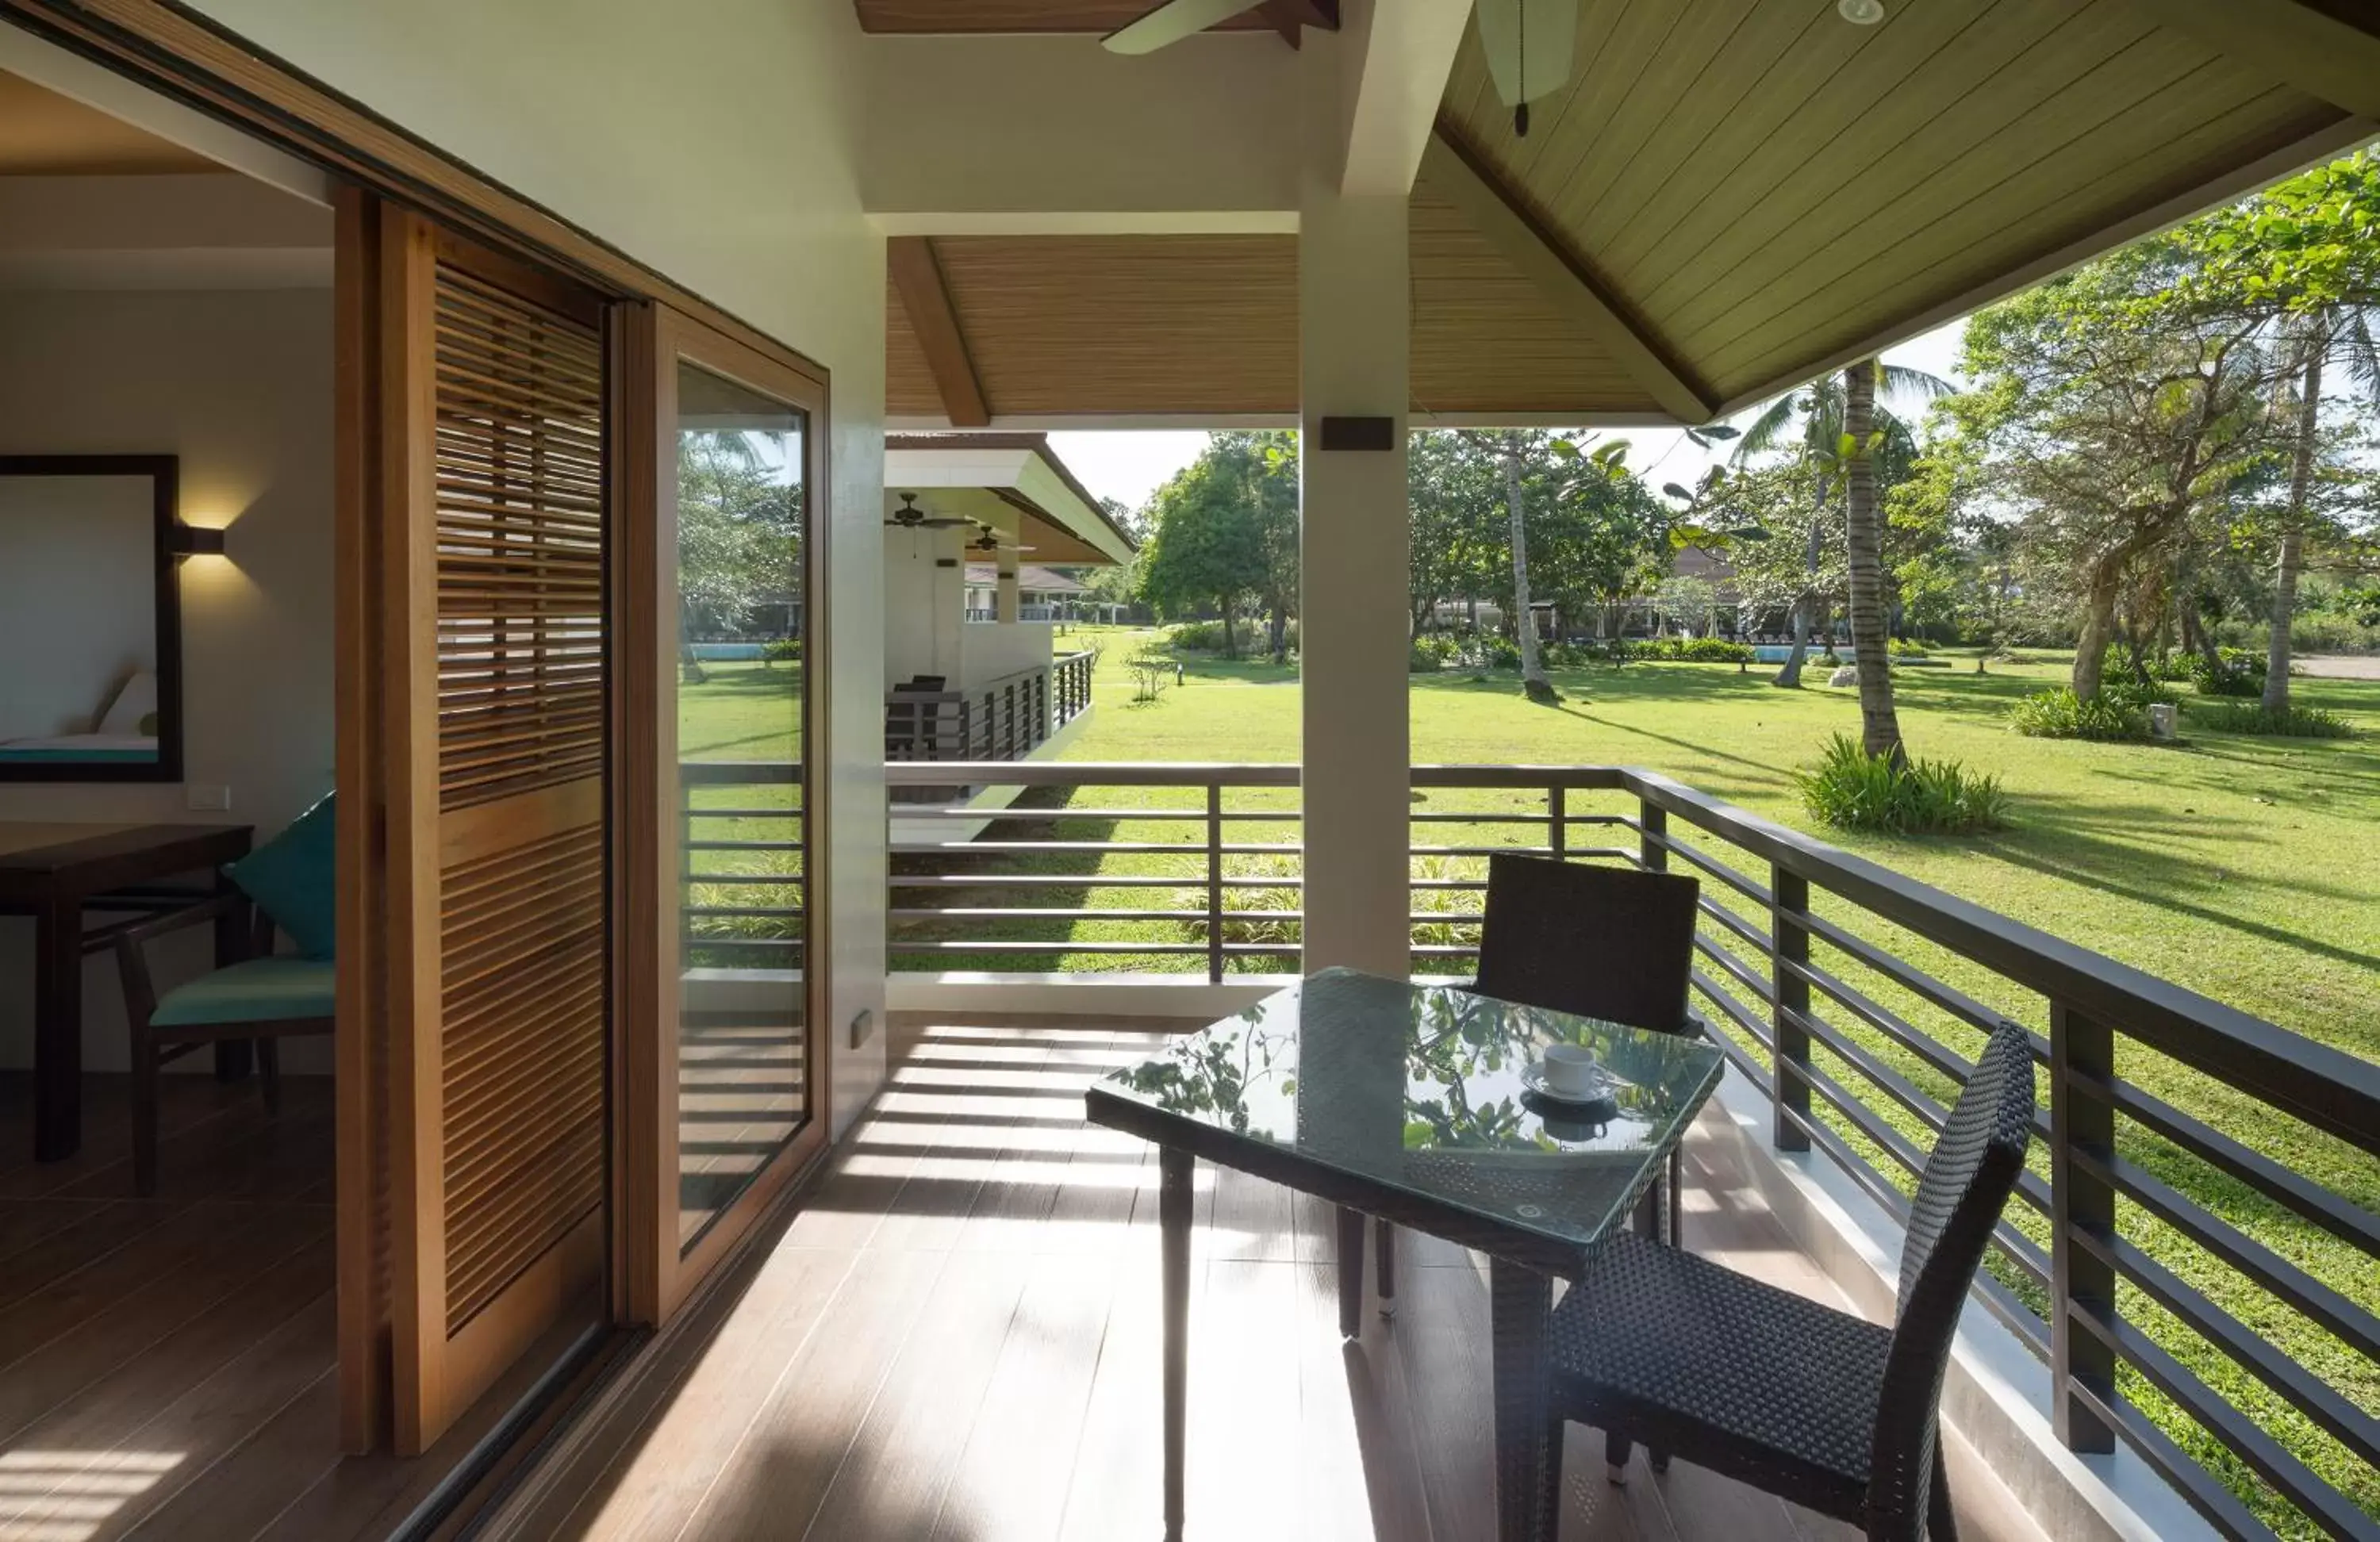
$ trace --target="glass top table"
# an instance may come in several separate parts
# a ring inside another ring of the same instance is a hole
[[[1630,1213],[1722,1075],[1722,1051],[1704,1038],[1649,1031],[1519,1005],[1452,988],[1419,986],[1340,968],[1322,971],[1200,1032],[1176,1038],[1164,1055],[1095,1083],[1086,1097],[1089,1119],[1559,1277],[1573,1277],[1587,1249]],[[1581,1045],[1596,1052],[1604,1096],[1589,1105],[1562,1105],[1540,1098],[1524,1079],[1553,1044]]]
[[[1395,1224],[1426,1232],[1488,1255],[1499,1542],[1546,1542],[1553,1519],[1543,1482],[1549,1436],[1547,1329],[1554,1278],[1576,1278],[1595,1244],[1627,1222],[1723,1075],[1722,1050],[1699,1037],[1652,1032],[1513,1003],[1470,992],[1327,968],[1202,1031],[1173,1039],[1163,1055],[1095,1083],[1085,1094],[1087,1119],[1157,1143],[1163,1298],[1164,1536],[1179,1542],[1184,1526],[1190,1263],[1195,1165],[1203,1158],[1336,1204],[1340,1327],[1345,1340],[1361,1339],[1366,1227],[1373,1228],[1383,1317],[1392,1292]],[[1562,1043],[1594,1050],[1602,1096],[1585,1105],[1548,1102],[1529,1086],[1546,1050]]]

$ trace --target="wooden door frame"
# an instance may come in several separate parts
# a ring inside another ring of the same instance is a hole
[[[827,370],[787,345],[535,200],[521,195],[202,15],[165,0],[0,0],[0,24],[15,25],[331,174],[339,258],[334,281],[334,697],[339,853],[336,1165],[340,1434],[345,1448],[361,1454],[391,1444],[392,1348],[384,1189],[390,1151],[387,898],[380,880],[387,711],[377,577],[387,535],[382,505],[381,316],[382,215],[392,210],[427,214],[500,254],[571,276],[613,304],[615,338],[625,314],[658,302],[817,384],[820,398],[814,422],[810,625],[805,645],[812,683],[816,807],[827,807],[826,683],[832,675],[824,556],[832,512]],[[821,1049],[816,1123],[827,1130],[834,1035],[825,1030],[831,910],[824,883],[812,888],[807,967]],[[627,1271],[615,1269],[614,1319],[630,1322]],[[619,436],[613,476],[636,465],[632,434]],[[634,1032],[625,1017],[613,1031],[615,1057]],[[622,517],[614,542],[635,535],[634,519]],[[619,1149],[622,1099],[614,1099],[613,1139]],[[614,1184],[624,1183],[627,1160],[613,1160]]]
[[[831,826],[826,732],[832,688],[827,648],[831,389],[826,376],[775,349],[764,350],[662,303],[621,306],[614,346],[623,453],[615,467],[620,534],[613,577],[615,828],[620,833],[615,998],[636,1030],[620,1048],[625,1142],[615,1278],[625,1285],[624,1318],[656,1326],[667,1321],[826,1144],[832,1123],[832,1035],[828,1032],[832,947],[826,832]],[[802,779],[803,1031],[808,1123],[683,1253],[678,1239],[677,1026],[679,1016],[675,894],[680,832],[674,687],[677,663],[674,501],[663,492],[676,464],[675,368],[681,358],[805,413],[804,469]]]

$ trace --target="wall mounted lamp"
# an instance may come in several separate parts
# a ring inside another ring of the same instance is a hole
[[[176,521],[170,528],[167,537],[167,551],[178,560],[200,554],[222,555],[225,553],[225,531],[221,528],[195,526]]]

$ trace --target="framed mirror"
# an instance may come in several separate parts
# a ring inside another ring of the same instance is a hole
[[[177,457],[170,455],[0,455],[0,782],[178,781],[182,773],[183,730],[176,558]]]

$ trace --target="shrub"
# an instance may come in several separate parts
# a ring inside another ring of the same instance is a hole
[[[1196,621],[1176,625],[1168,636],[1168,645],[1178,650],[1220,653],[1224,651],[1225,644],[1222,624],[1219,621]]]
[[[2126,710],[2144,712],[2152,703],[2178,704],[2182,693],[2163,683],[2144,683],[2128,675],[2103,680],[2100,698]]]
[[[1437,672],[1451,665],[1459,655],[1460,649],[1456,639],[1445,634],[1425,634],[1413,637],[1409,647],[1409,673],[1421,674]]]
[[[762,661],[765,666],[779,663],[799,663],[802,657],[802,642],[796,638],[780,638],[768,643],[762,650]]]
[[[2149,736],[2144,710],[2112,699],[2104,693],[2088,700],[2079,698],[2070,686],[2060,686],[2029,695],[2016,706],[2010,721],[2018,732],[2029,736],[2110,741],[2143,740]]]
[[[2246,650],[2228,648],[2219,650],[2219,663],[2212,664],[2202,656],[2192,656],[2190,662],[2191,678],[2201,695],[2233,698],[2260,697],[2263,686],[2264,661]]]
[[[1930,650],[1925,645],[1912,639],[1894,637],[1888,640],[1888,650],[1890,657],[1897,660],[1921,660],[1930,657]]]
[[[2190,710],[2193,723],[2204,729],[2240,734],[2310,738],[2346,738],[2355,731],[2346,719],[2329,710],[2292,704],[2277,713],[2267,711],[2260,702],[2219,701],[2192,707]]]
[[[1970,834],[2004,828],[2009,799],[1996,776],[1970,771],[1958,762],[1910,759],[1897,763],[1888,756],[1869,756],[1858,743],[1840,734],[1833,735],[1816,765],[1792,773],[1810,814],[1822,822],[1835,827],[1904,834]]]
[[[1517,641],[1499,636],[1490,636],[1481,639],[1479,653],[1480,661],[1485,667],[1500,669],[1518,669],[1521,663],[1521,654]]]

